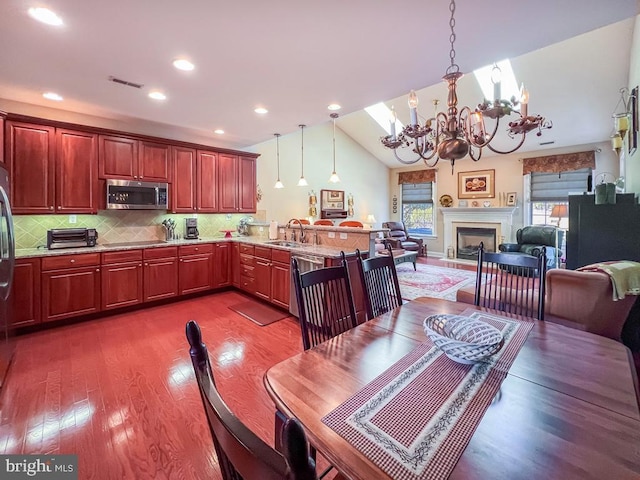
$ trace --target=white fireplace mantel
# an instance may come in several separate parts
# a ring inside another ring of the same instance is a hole
[[[503,241],[509,243],[514,241],[512,232],[513,214],[517,208],[513,207],[491,207],[487,208],[483,207],[444,207],[439,209],[443,217],[444,231],[444,247],[445,252],[449,246],[455,247],[456,240],[454,229],[454,223],[489,225],[499,226],[499,235],[504,238],[497,238],[498,243]]]

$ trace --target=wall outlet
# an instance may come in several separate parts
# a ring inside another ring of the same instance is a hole
[[[328,232],[328,238],[335,238],[335,232]]]
[[[348,238],[348,234],[343,232],[341,233],[340,234],[340,239],[344,239],[343,240]]]
[[[259,227],[259,231],[261,234],[264,230],[264,229],[261,225],[261,227]]]
[[[77,216],[75,215],[69,215],[69,222],[70,224],[74,224],[77,223]]]

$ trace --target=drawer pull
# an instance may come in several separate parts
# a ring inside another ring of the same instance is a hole
[[[75,259],[71,259],[70,262],[71,263],[75,263]]]

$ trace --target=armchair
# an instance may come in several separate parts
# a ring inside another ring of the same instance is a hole
[[[388,228],[389,230],[385,237],[385,241],[390,244],[393,249],[402,249],[410,251],[417,251],[419,256],[426,256],[426,247],[422,238],[410,237],[403,223],[401,222],[393,222],[391,221],[382,223],[382,228]]]
[[[527,226],[517,230],[516,235],[517,243],[505,243],[498,245],[498,251],[525,254],[538,257],[541,253],[543,246],[546,247],[547,263],[547,269],[555,268],[563,254],[562,250],[558,247],[563,244],[564,235],[565,231],[553,225],[535,225],[531,226]]]

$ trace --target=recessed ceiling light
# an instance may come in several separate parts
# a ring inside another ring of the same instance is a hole
[[[340,105],[336,103],[333,103],[327,106],[328,110],[332,111],[336,111],[341,109],[342,108],[341,105]]]
[[[28,13],[31,17],[41,22],[49,25],[58,26],[62,25],[63,23],[62,19],[58,15],[52,11],[46,8],[42,7],[33,7],[28,9]]]
[[[221,135],[225,133],[225,131],[221,129],[217,129],[213,131],[215,132],[214,133]]]
[[[58,101],[62,101],[63,99],[63,97],[56,93],[52,92],[45,92],[44,94],[43,92],[43,97],[48,99],[51,100]]]
[[[151,98],[157,100],[164,100],[166,99],[166,95],[159,91],[152,91],[147,95]]]
[[[186,71],[190,71],[194,69],[195,68],[194,64],[189,61],[185,59],[175,59],[173,63],[174,67],[180,70]]]
[[[258,107],[254,109],[254,112],[260,114],[264,114],[268,113],[268,110],[266,108],[262,107]]]

